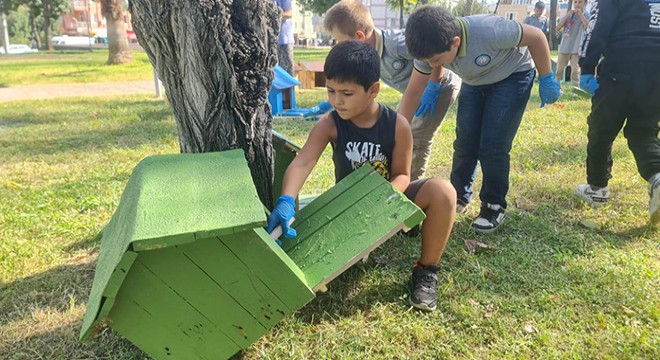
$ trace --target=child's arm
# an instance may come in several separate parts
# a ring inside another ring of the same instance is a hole
[[[281,195],[288,195],[296,198],[305,181],[313,169],[328,143],[336,139],[337,135],[335,126],[332,117],[328,114],[323,117],[312,129],[307,140],[301,150],[288,167],[284,176]]]
[[[424,74],[415,69],[413,70],[408,84],[400,102],[398,113],[402,115],[410,123],[419,104],[427,83],[430,79],[430,74]]]
[[[588,25],[589,21],[590,20],[585,17],[584,12],[583,10],[579,10],[575,12],[579,17],[582,23],[584,29],[585,27],[585,30]]]
[[[409,122],[400,114],[398,114],[396,123],[395,134],[395,142],[392,157],[390,183],[401,192],[405,191],[409,185],[410,181],[410,173],[412,158],[412,143],[413,141],[411,129]]]
[[[570,17],[574,12],[573,10],[569,10],[566,15],[559,23],[557,26],[556,31],[560,31],[563,28]]]
[[[544,76],[548,74],[552,71],[550,52],[548,44],[544,34],[540,29],[529,25],[521,24],[522,28],[522,35],[519,46],[527,46],[536,66],[540,76]]]

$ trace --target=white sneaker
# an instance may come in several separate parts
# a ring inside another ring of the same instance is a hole
[[[609,187],[605,187],[601,188],[588,184],[579,184],[576,189],[576,193],[592,207],[599,207],[603,206],[608,203],[609,199],[610,193]]]
[[[658,173],[649,179],[649,195],[650,197],[649,204],[651,223],[660,223],[660,173]]]

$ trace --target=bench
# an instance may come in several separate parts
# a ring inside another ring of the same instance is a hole
[[[94,280],[80,335],[81,341],[88,342],[105,326],[109,326],[154,358],[207,359],[227,358],[250,345],[284,318],[301,308],[315,297],[315,293],[399,230],[412,228],[424,219],[423,212],[369,167],[359,169],[301,209],[293,225],[299,231],[296,239],[284,239],[282,247],[278,246],[265,231],[266,217],[241,149],[216,153],[159,155],[148,157],[139,163],[130,177],[115,213],[101,233],[101,246]]]

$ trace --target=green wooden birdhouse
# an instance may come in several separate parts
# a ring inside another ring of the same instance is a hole
[[[263,229],[267,220],[242,151],[234,150],[216,153],[161,155],[145,158],[134,170],[113,216],[101,234],[101,245],[96,272],[80,336],[83,341],[90,341],[103,326],[108,325],[155,359],[223,359],[250,345],[285,317],[299,309],[315,297],[315,291],[325,288],[326,284],[397,231],[415,226],[424,218],[423,213],[373,170],[366,168],[358,170],[300,210],[293,225],[298,231],[298,237],[278,246]]]

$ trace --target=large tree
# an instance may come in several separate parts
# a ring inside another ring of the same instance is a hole
[[[273,0],[130,0],[129,7],[135,32],[164,85],[175,116],[181,151],[190,153],[220,151],[239,148],[243,149],[261,200],[267,207],[272,207],[273,158],[270,106],[266,101],[273,77],[273,69],[277,61],[277,45],[281,13]]]
[[[556,28],[557,20],[557,0],[551,0],[550,3],[549,29],[549,35],[548,39],[549,41],[549,46],[551,50],[557,50],[558,46],[557,32]]]
[[[130,62],[132,59],[132,55],[128,43],[124,17],[124,0],[101,0],[102,13],[106,19],[109,55],[107,63],[110,64],[120,64]]]
[[[54,50],[52,42],[52,35],[51,22],[59,19],[61,15],[67,12],[69,8],[69,0],[30,0],[28,1],[33,4],[29,6],[37,6],[40,1],[41,5],[41,14],[44,20],[44,24],[45,38],[48,50]]]

